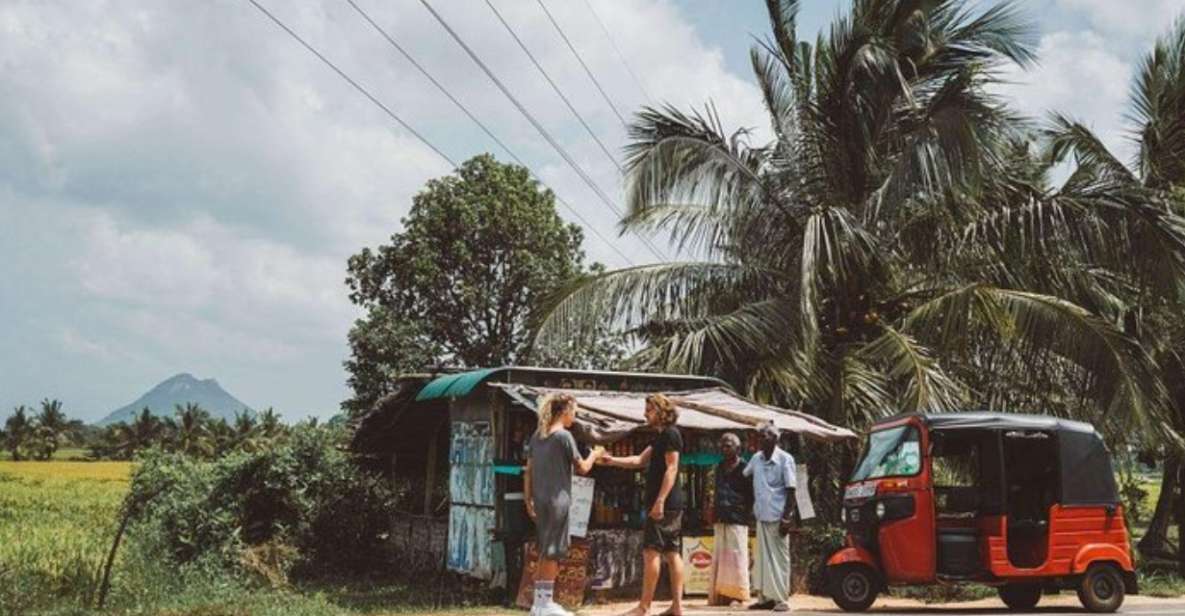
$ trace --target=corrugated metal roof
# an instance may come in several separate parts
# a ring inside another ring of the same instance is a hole
[[[458,397],[468,394],[487,377],[500,368],[491,368],[441,376],[431,381],[422,388],[415,398],[417,402],[441,398]]]

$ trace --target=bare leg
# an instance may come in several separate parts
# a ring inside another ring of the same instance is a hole
[[[540,558],[536,571],[535,579],[538,581],[554,581],[558,575],[559,565],[558,561]]]
[[[681,615],[683,611],[682,601],[684,581],[683,576],[684,572],[683,567],[683,561],[680,552],[667,552],[666,557],[669,569],[670,584],[672,596],[672,602],[670,607],[666,613],[673,615]]]
[[[621,616],[648,616],[654,597],[661,568],[661,554],[657,551],[646,547],[643,551],[643,577],[642,594],[638,605]]]

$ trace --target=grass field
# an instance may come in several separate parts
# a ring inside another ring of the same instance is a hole
[[[101,564],[109,549],[131,469],[127,462],[0,462],[0,614],[95,614],[93,608]],[[107,614],[167,614],[171,616],[327,615],[429,614],[516,614],[488,606],[456,607],[435,611],[414,607],[426,604],[432,594],[420,585],[371,581],[323,582],[280,591],[239,579],[228,579],[224,573],[202,570],[168,571],[133,535],[120,553],[114,572]]]

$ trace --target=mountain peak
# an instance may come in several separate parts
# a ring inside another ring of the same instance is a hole
[[[114,411],[97,423],[101,426],[130,421],[146,406],[152,414],[161,417],[172,417],[176,407],[188,404],[196,404],[210,413],[212,418],[233,421],[236,415],[245,412],[251,416],[255,413],[251,408],[224,390],[213,377],[202,380],[187,372],[182,372],[162,381],[131,403]]]

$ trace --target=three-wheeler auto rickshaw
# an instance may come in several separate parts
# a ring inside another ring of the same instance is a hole
[[[981,412],[901,415],[880,421],[871,428],[863,455],[845,491],[842,511],[847,534],[844,547],[830,557],[826,567],[830,592],[836,604],[846,611],[865,611],[888,585],[979,583],[995,586],[1005,604],[1015,612],[1034,608],[1044,592],[1075,588],[1084,607],[1091,612],[1114,612],[1137,587],[1129,540],[1110,456],[1099,434],[1090,424],[1041,416]]]

